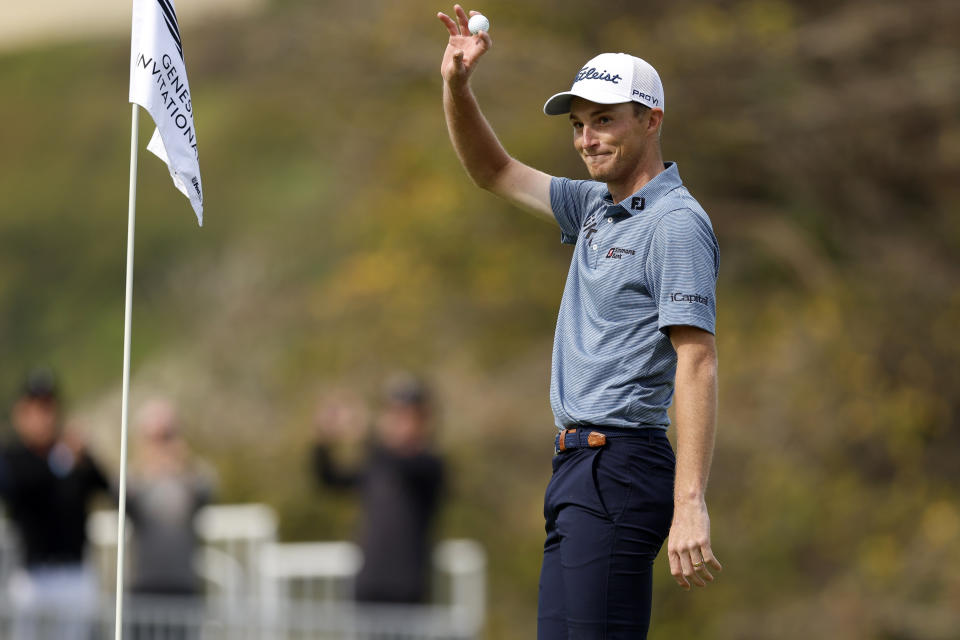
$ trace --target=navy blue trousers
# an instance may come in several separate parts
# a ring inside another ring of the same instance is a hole
[[[650,619],[653,563],[668,534],[673,512],[674,453],[663,429],[644,429],[638,433],[622,429],[593,428],[609,435],[605,447],[573,449],[557,454],[553,460],[553,474],[546,491],[544,510],[547,532],[539,588],[538,640],[583,640],[646,639]]]

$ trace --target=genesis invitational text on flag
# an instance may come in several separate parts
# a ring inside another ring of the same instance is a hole
[[[157,127],[147,148],[167,164],[175,186],[189,199],[201,226],[203,222],[203,197],[198,158],[197,140],[191,98],[184,61],[178,23],[172,0],[133,0],[130,86],[129,101],[143,107],[149,112]]]

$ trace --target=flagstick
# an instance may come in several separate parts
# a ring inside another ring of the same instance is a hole
[[[117,547],[115,639],[121,640],[122,635],[124,556],[126,505],[127,447],[129,404],[131,334],[135,215],[136,203],[138,140],[139,113],[137,104],[132,104],[131,152],[128,215],[125,310],[121,420],[121,443],[119,485],[119,505]]]

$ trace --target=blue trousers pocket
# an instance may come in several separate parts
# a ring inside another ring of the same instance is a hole
[[[591,467],[592,481],[601,509],[611,521],[618,521],[630,499],[634,485],[633,473],[624,460],[618,460],[620,452],[616,444],[612,444],[607,447],[596,450]]]

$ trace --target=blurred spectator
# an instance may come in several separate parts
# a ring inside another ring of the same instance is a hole
[[[179,417],[173,405],[164,399],[154,399],[143,407],[137,419],[138,438],[128,486],[128,511],[133,524],[131,589],[143,605],[148,597],[180,598],[179,607],[199,606],[199,601],[193,601],[201,592],[201,583],[193,565],[199,545],[193,523],[197,511],[211,501],[215,485],[213,472],[194,459],[181,435]],[[134,624],[133,639],[159,637],[175,640],[193,637],[188,630],[165,627],[161,630],[152,625]]]
[[[418,380],[407,376],[393,380],[387,387],[384,406],[376,421],[376,436],[370,444],[364,461],[353,470],[345,470],[334,462],[330,447],[336,440],[355,441],[368,433],[366,412],[361,404],[347,394],[332,397],[321,403],[316,414],[317,440],[314,450],[314,470],[318,480],[328,487],[360,489],[362,502],[362,520],[360,540],[364,563],[356,581],[356,596],[358,601],[386,603],[417,603],[425,601],[429,591],[431,528],[436,514],[444,476],[442,459],[431,449],[431,429],[432,407],[426,387]]]
[[[15,614],[13,637],[19,640],[87,640],[92,632],[92,621],[99,607],[96,575],[84,563],[87,515],[91,500],[96,494],[109,492],[108,481],[74,429],[61,429],[61,406],[55,377],[47,371],[35,371],[28,376],[12,409],[12,422],[17,437],[0,451],[0,491],[10,518],[18,532],[23,554],[23,568],[12,577],[9,586],[9,598]]]

